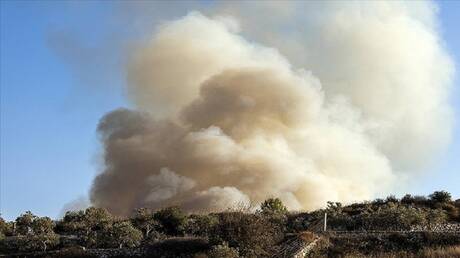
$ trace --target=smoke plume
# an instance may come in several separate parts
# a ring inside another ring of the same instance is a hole
[[[94,205],[107,208],[115,214],[126,215],[139,207],[158,208],[177,204],[188,211],[222,210],[235,205],[258,203],[269,197],[280,197],[291,210],[311,209],[323,206],[328,200],[347,202],[371,198],[403,185],[406,177],[419,169],[421,163],[444,148],[449,140],[451,121],[448,94],[454,68],[436,32],[435,8],[431,3],[367,2],[340,3],[266,2],[257,4],[242,2],[235,6],[222,4],[201,12],[192,12],[181,18],[159,24],[150,40],[133,51],[127,66],[127,95],[134,105],[134,109],[119,109],[106,114],[97,128],[104,148],[105,169],[95,178],[91,192],[91,200]]]
[[[90,206],[90,202],[88,198],[85,196],[79,196],[79,197],[65,204],[64,205],[61,210],[58,216],[60,218],[64,217],[67,211],[78,211],[83,210],[89,207]]]

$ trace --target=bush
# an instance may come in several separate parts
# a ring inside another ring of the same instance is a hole
[[[238,250],[235,248],[230,247],[229,248],[228,243],[224,242],[223,244],[214,246],[211,249],[208,253],[208,257],[211,258],[237,258],[239,257]]]
[[[313,232],[306,231],[303,231],[298,234],[298,237],[303,240],[303,241],[308,243],[313,241],[317,238],[317,234],[316,236]]]
[[[414,203],[415,205],[422,206],[428,206],[429,204],[429,202],[425,196],[415,196],[413,197]]]
[[[283,214],[287,212],[287,209],[279,198],[272,198],[265,200],[261,205],[261,212],[265,214]]]
[[[192,215],[189,217],[188,222],[186,228],[186,233],[191,235],[198,236],[206,237],[210,236],[210,235],[219,222],[218,216],[210,214],[212,215]]]
[[[286,221],[287,231],[292,232],[297,232],[305,230],[310,227],[311,223],[312,217],[310,213],[288,213],[287,216]]]
[[[445,223],[447,218],[447,216],[445,212],[443,210],[439,209],[431,209],[425,212],[425,220],[430,224],[436,224]]]
[[[52,249],[58,246],[59,242],[59,236],[54,233],[47,233],[49,234],[33,235],[32,234],[26,235],[22,235],[10,237],[7,238],[2,241],[0,249],[2,253],[15,252],[19,251],[20,252],[45,251]]]
[[[411,196],[413,195],[407,194],[401,199],[401,203],[406,204],[408,204],[409,205],[414,203],[414,198]]]
[[[340,214],[331,214],[328,220],[328,228],[335,230],[409,230],[415,225],[423,225],[441,223],[446,221],[446,213],[440,209],[419,208],[391,203],[389,203],[374,209],[371,207],[360,211],[360,213],[351,216],[344,213]]]
[[[144,237],[143,242],[145,243],[143,244],[150,245],[156,243],[159,241],[166,239],[167,239],[167,237],[164,233],[154,230],[149,233],[148,237]]]
[[[386,203],[392,202],[393,203],[397,203],[400,201],[393,195],[391,195],[386,198]]]
[[[169,235],[182,235],[185,230],[187,222],[187,218],[180,208],[176,207],[170,207],[158,211],[154,214],[154,218],[160,223],[160,229],[165,233]]]
[[[220,244],[227,242],[230,247],[238,248],[242,256],[250,256],[263,257],[275,252],[276,244],[282,240],[284,236],[282,229],[269,221],[267,217],[256,214],[247,214],[239,212],[228,212],[219,214],[219,224],[215,227],[215,231],[211,235],[211,243]]]
[[[339,202],[327,202],[327,206],[326,209],[328,214],[338,214],[342,213],[342,204]]]
[[[451,194],[446,191],[435,191],[433,194],[429,195],[430,200],[434,203],[447,203],[452,201],[451,196]]]

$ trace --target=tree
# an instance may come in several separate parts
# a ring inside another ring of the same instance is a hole
[[[130,222],[126,221],[122,221],[120,222],[115,222],[111,227],[107,229],[106,233],[107,239],[106,239],[108,246],[121,248],[126,247],[135,247],[139,245],[143,237],[142,232],[134,227]]]
[[[158,211],[154,214],[154,218],[159,222],[163,231],[167,234],[172,235],[176,235],[181,234],[184,232],[187,221],[187,218],[180,208],[176,207],[169,207]]]
[[[52,247],[56,246],[59,242],[59,237],[54,231],[54,224],[52,220],[48,217],[38,217],[33,214],[29,211],[16,218],[16,231],[17,235],[15,239],[17,243],[19,250],[24,251],[32,251],[39,250],[46,251],[50,246]]]
[[[267,214],[283,214],[287,212],[287,209],[279,198],[270,198],[266,200],[261,204],[261,209],[262,213]]]
[[[1,241],[5,238],[6,234],[6,224],[4,220],[2,220],[4,219],[0,217],[0,241]]]
[[[111,224],[113,220],[112,216],[107,210],[103,208],[90,207],[85,210],[84,219],[86,226],[94,230],[97,230],[105,227]]]
[[[104,246],[103,238],[105,237],[105,232],[107,232],[112,225],[113,221],[113,217],[107,210],[103,208],[90,207],[85,210],[83,218],[83,223],[84,227],[83,238],[85,243],[87,247],[97,247]]]
[[[38,235],[43,234],[47,234],[53,232],[54,224],[52,220],[48,217],[37,217],[32,221],[32,225],[31,226],[34,233],[34,234]]]
[[[92,247],[103,246],[101,238],[102,238],[105,231],[110,227],[111,227],[114,219],[110,213],[103,208],[90,207],[83,211],[68,211],[60,222],[56,225],[57,231],[61,234],[72,235],[76,235],[80,236],[82,243],[88,247]]]
[[[26,211],[26,212],[22,214],[18,217],[16,219],[16,233],[21,235],[25,235],[31,233],[32,229],[32,224],[34,220],[37,216],[36,216],[30,211]]]
[[[444,191],[436,191],[432,193],[434,194],[429,195],[430,200],[435,203],[441,203],[441,204],[450,202],[452,201],[450,192]]]
[[[159,224],[157,220],[155,220],[154,215],[150,210],[143,208],[139,208],[141,209],[137,209],[135,214],[133,218],[132,217],[132,222],[134,226],[142,231],[145,238],[148,238],[150,232],[155,229],[159,227]]]
[[[11,235],[12,233],[11,223],[7,222],[1,217],[0,218],[0,240],[3,240],[7,235]]]
[[[54,225],[53,221],[48,217],[36,217],[32,222],[32,223],[31,227],[34,234],[33,240],[39,243],[40,243],[41,248],[44,252],[45,251],[47,250],[48,246],[52,246],[56,245],[59,241],[58,236],[53,232]]]
[[[81,235],[86,233],[87,231],[87,227],[85,221],[85,211],[80,210],[82,211],[67,211],[62,220],[57,223],[56,228],[57,232],[61,234],[68,235]]]
[[[49,232],[47,233],[46,233],[35,235],[28,237],[27,242],[28,245],[30,250],[40,250],[45,251],[50,247],[54,247],[58,245],[59,241],[59,236],[53,232]]]

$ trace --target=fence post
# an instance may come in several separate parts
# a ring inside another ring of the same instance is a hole
[[[327,212],[325,212],[324,217],[324,226],[323,231],[327,231]]]

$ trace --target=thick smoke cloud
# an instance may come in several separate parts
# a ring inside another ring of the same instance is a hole
[[[127,92],[136,109],[117,109],[102,118],[98,128],[104,148],[105,170],[95,178],[90,198],[94,205],[104,207],[118,215],[128,215],[134,208],[178,205],[189,211],[222,210],[235,205],[258,203],[269,197],[280,197],[290,209],[311,209],[323,206],[326,201],[352,201],[366,199],[392,190],[397,182],[402,183],[407,173],[417,170],[418,164],[441,149],[448,141],[451,119],[447,100],[453,67],[436,33],[434,11],[430,3],[420,3],[411,8],[398,2],[358,3],[343,5],[339,3],[307,4],[296,2],[281,6],[272,1],[262,4],[240,3],[238,7],[214,6],[212,18],[194,11],[182,18],[160,24],[151,39],[133,53],[127,68],[128,82]],[[295,14],[300,8],[305,9],[309,18]],[[273,19],[267,19],[247,13],[264,13]],[[267,22],[274,26],[260,29]],[[291,25],[300,21],[302,26]]]
[[[242,23],[245,35],[270,46],[276,47],[296,65],[310,70],[320,79],[325,94],[330,98],[337,96],[345,96],[362,114],[367,123],[368,133],[374,143],[392,162],[394,168],[400,171],[412,171],[426,165],[432,160],[434,154],[439,153],[449,141],[452,125],[451,110],[447,103],[454,68],[451,60],[443,48],[443,44],[436,31],[438,27],[436,20],[437,7],[433,2],[413,1],[406,2],[390,1],[327,1],[326,3],[301,1],[286,5],[281,2],[273,1],[266,5],[260,5],[255,2],[246,2],[241,6],[225,6],[223,12],[237,17]],[[249,15],[261,12],[265,15]]]

